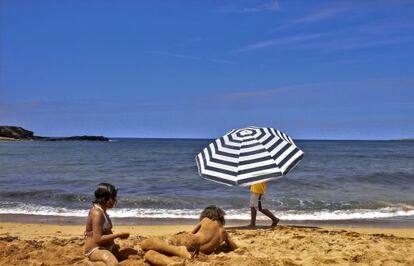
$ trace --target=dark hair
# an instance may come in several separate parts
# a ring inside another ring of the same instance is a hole
[[[204,209],[200,216],[200,221],[205,218],[208,218],[215,221],[219,221],[222,225],[225,225],[225,218],[224,220],[225,212],[221,209],[219,208],[214,205],[210,205]]]
[[[95,197],[95,201],[94,199],[93,203],[103,203],[109,200],[109,198],[117,199],[116,198],[117,194],[117,190],[115,186],[111,184],[107,183],[99,183],[94,193]]]

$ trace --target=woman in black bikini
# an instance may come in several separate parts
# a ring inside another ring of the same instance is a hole
[[[118,263],[119,251],[114,242],[115,238],[126,239],[129,237],[129,233],[122,233],[114,234],[112,231],[112,223],[106,211],[108,209],[113,208],[117,200],[117,190],[112,184],[104,183],[100,183],[95,191],[95,198],[93,207],[91,208],[87,218],[85,234],[86,241],[85,242],[85,255],[92,261],[101,261],[108,265],[115,265]]]

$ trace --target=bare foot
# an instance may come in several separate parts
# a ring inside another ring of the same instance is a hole
[[[276,218],[275,221],[274,219],[271,225],[272,228],[277,226],[278,222],[279,224],[280,219]]]

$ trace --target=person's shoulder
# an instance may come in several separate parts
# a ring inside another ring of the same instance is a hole
[[[201,223],[205,223],[213,221],[210,219],[211,218],[205,217],[199,222]]]
[[[103,215],[102,211],[101,211],[96,208],[92,207],[90,210],[89,215],[90,213],[90,216],[94,218],[103,217]]]
[[[204,217],[200,222],[200,224],[204,225],[209,224],[211,224],[216,222],[218,222],[207,217]]]
[[[216,220],[213,220],[207,217],[206,217],[202,219],[200,223],[203,225],[216,226],[223,227],[223,225],[220,221]]]

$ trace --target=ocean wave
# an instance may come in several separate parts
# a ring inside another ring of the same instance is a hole
[[[244,190],[242,195],[236,191],[227,194],[220,191],[212,193],[207,190],[198,191],[198,195],[182,195],[178,196],[174,195],[177,191],[174,187],[170,188],[165,187],[164,190],[156,195],[143,195],[139,196],[135,195],[137,188],[123,188],[123,195],[118,200],[118,204],[116,209],[126,209],[130,210],[139,209],[159,209],[163,210],[180,209],[190,210],[203,208],[207,204],[213,204],[229,210],[241,210],[248,206],[248,197]],[[358,198],[347,200],[329,200],[329,195],[319,198],[327,198],[326,200],[295,197],[288,197],[275,195],[270,192],[266,196],[266,206],[270,209],[276,210],[280,213],[287,213],[292,210],[298,213],[315,213],[321,210],[333,211],[362,210],[368,210],[381,209],[389,207],[414,206],[414,200],[408,199],[371,199]],[[56,208],[63,207],[70,209],[86,209],[92,204],[93,196],[89,194],[71,193],[66,193],[60,190],[43,190],[15,192],[0,192],[0,207],[6,207],[17,206],[17,204],[31,204],[34,206],[48,206]],[[142,186],[143,189],[149,185]],[[11,201],[11,205],[6,203]]]
[[[401,217],[414,216],[414,206],[404,204],[396,206],[374,209],[331,210],[307,211],[299,211],[295,210],[285,211],[272,211],[283,220],[290,221],[297,221],[312,220],[316,221],[337,220],[348,220],[371,219]],[[109,210],[108,213],[111,217],[122,218],[169,218],[174,219],[178,218],[187,219],[198,219],[202,209],[168,209],[120,208],[119,209]],[[20,203],[16,204],[3,204],[0,207],[0,214],[15,214],[36,215],[51,216],[74,217],[86,217],[89,210],[83,209],[70,209],[62,207],[41,206],[32,204],[27,204]],[[247,207],[243,209],[230,209],[226,210],[226,219],[243,220],[250,220],[250,211]],[[262,215],[258,215],[258,220],[266,220],[267,218]]]
[[[23,202],[32,203],[35,207],[37,205],[42,206],[42,204],[46,204],[49,202],[53,202],[53,205],[58,206],[64,206],[68,204],[77,208],[80,208],[88,202],[92,202],[93,198],[92,196],[84,194],[67,193],[63,193],[62,191],[50,189],[45,189],[43,190],[24,191],[20,192],[18,191],[4,192],[0,192],[0,197],[7,201],[12,202]],[[0,207],[4,204],[8,205],[8,202],[0,202]],[[33,203],[38,203],[34,205]]]
[[[366,183],[373,184],[377,183],[381,184],[390,185],[406,185],[414,182],[414,178],[412,174],[408,172],[398,171],[393,171],[395,172],[389,171],[391,172],[374,172],[369,174],[363,175],[351,175],[347,178],[341,177],[341,179],[344,179],[348,181],[351,179],[356,182]]]

